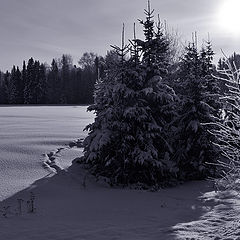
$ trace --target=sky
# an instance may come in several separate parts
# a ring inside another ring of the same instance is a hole
[[[126,39],[131,39],[133,34],[133,23],[137,22],[137,34],[141,36],[141,27],[138,23],[138,19],[144,19],[143,9],[147,7],[147,0],[32,0],[0,0],[0,69],[4,71],[15,65],[21,66],[23,60],[27,60],[32,57],[43,62],[51,63],[52,59],[61,57],[62,54],[69,54],[73,56],[74,63],[76,63],[83,53],[93,51],[100,55],[105,55],[110,48],[110,44],[116,45],[120,45],[122,24],[125,23]],[[204,39],[208,39],[209,32],[213,46],[217,58],[221,56],[221,48],[228,55],[235,51],[240,53],[240,25],[236,24],[234,26],[233,21],[240,20],[233,17],[238,9],[240,0],[151,0],[151,4],[155,11],[155,15],[160,14],[161,21],[166,20],[170,30],[174,28],[174,32],[178,32],[182,45],[191,40],[192,32],[197,31],[199,46],[201,46]],[[231,3],[232,7],[224,5],[227,1]]]

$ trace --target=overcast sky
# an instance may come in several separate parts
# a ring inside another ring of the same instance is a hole
[[[119,44],[122,24],[124,22],[126,26],[126,37],[131,39],[132,35],[133,24],[139,18],[144,18],[143,11],[147,4],[147,0],[0,0],[0,70],[10,69],[13,64],[22,66],[22,60],[28,60],[31,56],[40,61],[50,63],[53,57],[59,57],[63,54],[71,54],[75,62],[85,51],[93,51],[104,56],[109,47],[110,44]],[[221,48],[228,54],[234,51],[240,52],[239,36],[230,32],[227,28],[223,28],[219,22],[219,9],[225,0],[151,0],[152,6],[155,10],[155,14],[159,13],[162,20],[166,19],[169,25],[177,30],[182,37],[182,41],[191,40],[191,35],[194,30],[198,32],[200,45],[203,38],[207,39],[209,31],[215,51],[219,57]],[[137,30],[141,31],[141,26],[137,25]]]

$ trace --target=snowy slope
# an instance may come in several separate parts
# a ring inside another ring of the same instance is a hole
[[[197,198],[202,195],[201,192],[206,192],[212,189],[207,182],[193,182],[174,188],[168,189],[164,189],[159,192],[152,192],[136,190],[120,189],[112,189],[102,183],[97,183],[89,174],[86,178],[86,188],[83,184],[86,173],[79,165],[74,165],[67,170],[63,170],[53,176],[52,175],[37,181],[29,188],[19,193],[4,201],[0,205],[0,210],[5,206],[12,206],[6,218],[0,216],[1,235],[2,239],[14,240],[33,239],[40,240],[44,239],[87,240],[130,239],[175,239],[176,235],[172,227],[180,223],[197,220],[201,215],[205,213],[206,205]],[[32,190],[36,197],[36,213],[26,213],[25,207],[26,201],[29,197]],[[22,216],[15,215],[17,207],[17,199],[24,198]]]

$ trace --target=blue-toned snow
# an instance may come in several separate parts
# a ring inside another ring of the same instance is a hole
[[[42,154],[47,153],[60,147],[65,147],[70,142],[76,139],[85,137],[87,133],[83,132],[83,128],[88,124],[93,121],[94,116],[93,113],[86,112],[87,106],[14,106],[12,107],[0,107],[0,201],[14,193],[28,186],[36,180],[42,178],[50,172],[42,167],[43,159]],[[70,153],[69,162],[65,162],[64,165],[70,165],[72,158]],[[69,159],[63,159],[66,161]]]
[[[111,188],[102,181],[98,182],[78,164],[73,164],[69,169],[72,160],[81,155],[81,149],[74,148],[70,149],[67,144],[75,139],[84,138],[87,133],[82,130],[87,124],[93,121],[94,115],[86,112],[86,107],[61,106],[35,107],[0,107],[0,201],[0,229],[0,240],[114,240],[184,240],[188,239],[201,240],[240,239],[240,199],[239,194],[232,191],[220,192],[215,192],[209,182],[205,181],[190,182],[179,186],[154,192],[133,189]],[[52,150],[57,166],[64,169],[55,173],[42,167],[43,162]],[[36,207],[35,213],[28,213],[28,209],[31,192],[35,195],[34,207]],[[21,215],[19,208],[19,199],[22,199]],[[55,151],[60,148],[64,148],[59,153]]]

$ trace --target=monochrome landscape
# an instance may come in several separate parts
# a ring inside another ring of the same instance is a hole
[[[15,0],[1,0],[0,23],[3,35],[0,41],[0,141],[0,240],[40,240],[45,239],[58,240],[106,240],[110,239],[143,240],[159,239],[168,240],[240,240],[240,159],[240,51],[238,42],[240,35],[240,19],[236,10],[240,8],[238,0],[204,1],[201,5],[195,1],[135,0],[130,3],[126,1],[92,0],[88,2],[71,0],[67,4],[64,0],[46,2],[23,0],[21,5]],[[56,3],[59,9],[56,13]]]

